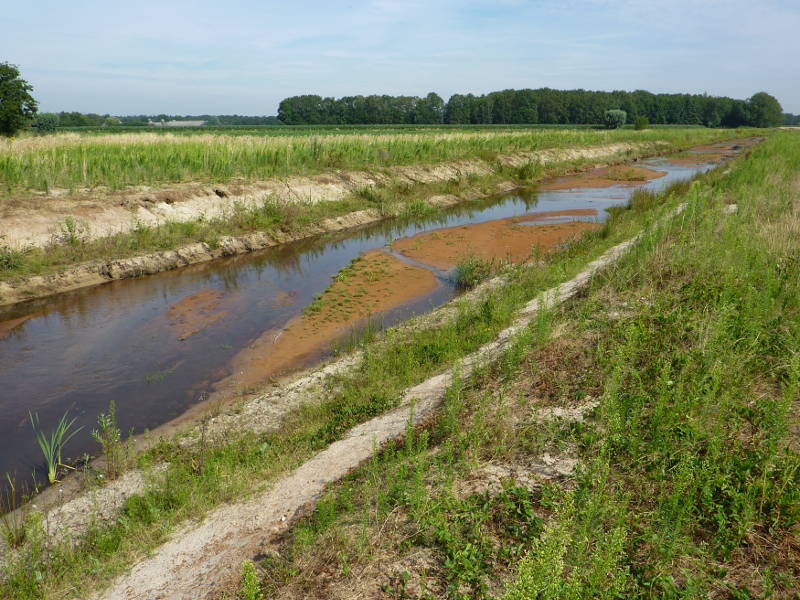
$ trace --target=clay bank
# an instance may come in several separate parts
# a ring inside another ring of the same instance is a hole
[[[68,411],[84,429],[68,446],[70,457],[97,451],[89,433],[111,399],[115,401],[122,430],[140,433],[181,417],[188,409],[212,402],[227,402],[265,385],[283,375],[318,362],[369,321],[387,326],[445,303],[457,293],[451,278],[453,267],[466,255],[501,261],[523,261],[540,252],[553,252],[604,221],[608,207],[623,204],[639,186],[655,190],[713,167],[714,162],[679,164],[658,158],[630,167],[592,175],[606,180],[601,186],[565,185],[559,180],[542,185],[539,191],[510,194],[444,210],[435,217],[382,223],[140,278],[128,279],[0,309],[0,472],[15,472],[20,478],[43,466],[28,420],[28,411],[36,413],[47,428]]]

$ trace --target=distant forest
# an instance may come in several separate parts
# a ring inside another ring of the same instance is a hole
[[[424,97],[377,95],[334,98],[315,95],[301,95],[284,99],[279,106],[278,119],[286,125],[342,124],[602,124],[606,110],[619,109],[626,111],[629,123],[643,115],[651,123],[735,127],[747,124],[762,127],[780,125],[784,117],[778,100],[762,91],[747,100],[692,94],[656,94],[641,90],[632,92],[618,91],[612,92],[540,88],[516,90],[510,89],[481,95],[455,94],[446,102],[434,92]]]
[[[789,113],[784,113],[784,117],[783,126],[800,126],[800,114],[796,115]]]
[[[40,119],[44,116],[49,119],[55,127],[92,127],[115,126],[147,126],[150,121],[158,122],[162,121],[205,121],[207,125],[230,126],[246,125],[250,126],[261,125],[280,125],[276,116],[213,115],[169,115],[165,114],[151,115],[116,116],[105,114],[70,112],[60,112],[58,113],[39,113],[36,117]]]

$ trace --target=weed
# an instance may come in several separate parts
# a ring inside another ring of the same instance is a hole
[[[72,429],[77,417],[67,421],[67,412],[62,416],[55,429],[46,435],[40,426],[38,413],[34,414],[29,413],[29,418],[35,434],[37,442],[44,456],[47,467],[48,475],[48,480],[51,485],[55,483],[58,469],[62,466],[67,466],[62,463],[62,451],[64,447],[82,428]]]
[[[471,254],[460,258],[451,276],[451,280],[458,290],[467,290],[473,288],[484,280],[488,279],[498,270],[498,266],[495,260],[485,260]]]
[[[104,471],[108,480],[116,479],[127,467],[133,452],[133,441],[131,436],[126,444],[122,441],[121,432],[118,426],[115,401],[111,400],[109,404],[108,413],[101,413],[98,417],[98,428],[92,431],[92,437],[101,445]]]
[[[254,564],[250,561],[245,561],[242,565],[242,572],[241,570],[242,581],[239,592],[241,600],[262,600],[263,596],[260,585],[258,576],[257,576]]]
[[[26,541],[28,516],[30,511],[30,495],[26,491],[25,484],[19,484],[6,472],[6,484],[4,484],[3,496],[0,500],[0,526],[3,536],[10,547],[18,548]]]

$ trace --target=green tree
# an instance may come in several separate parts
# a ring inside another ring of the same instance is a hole
[[[626,111],[618,109],[610,109],[605,112],[604,117],[604,121],[607,128],[612,129],[618,128],[625,124],[627,117]]]
[[[783,110],[780,104],[776,98],[765,92],[760,92],[753,95],[747,102],[747,108],[749,124],[755,127],[774,127],[780,125],[783,121]]]
[[[36,130],[38,134],[42,135],[54,132],[59,125],[59,118],[57,114],[53,113],[38,113],[32,123],[32,127]]]
[[[0,63],[0,135],[11,136],[24,127],[37,111],[37,103],[30,93],[33,88],[28,82],[21,78],[17,67],[8,63]]]

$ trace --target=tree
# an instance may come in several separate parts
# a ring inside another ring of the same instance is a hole
[[[618,128],[625,124],[627,117],[626,111],[618,109],[610,109],[605,112],[604,117],[604,121],[607,128],[612,129]]]
[[[0,63],[0,135],[11,136],[24,127],[37,110],[37,103],[30,93],[33,89],[28,82],[21,78],[17,67],[8,63]]]
[[[783,111],[781,106],[776,98],[765,92],[760,92],[753,95],[747,102],[747,108],[749,124],[755,127],[774,127],[780,125],[783,121]]]
[[[647,117],[643,115],[639,115],[641,116],[636,117],[634,123],[634,130],[646,130],[649,126],[649,121]]]
[[[59,125],[59,118],[57,114],[53,113],[39,113],[32,122],[32,127],[36,130],[38,134],[43,135],[54,132]]]

